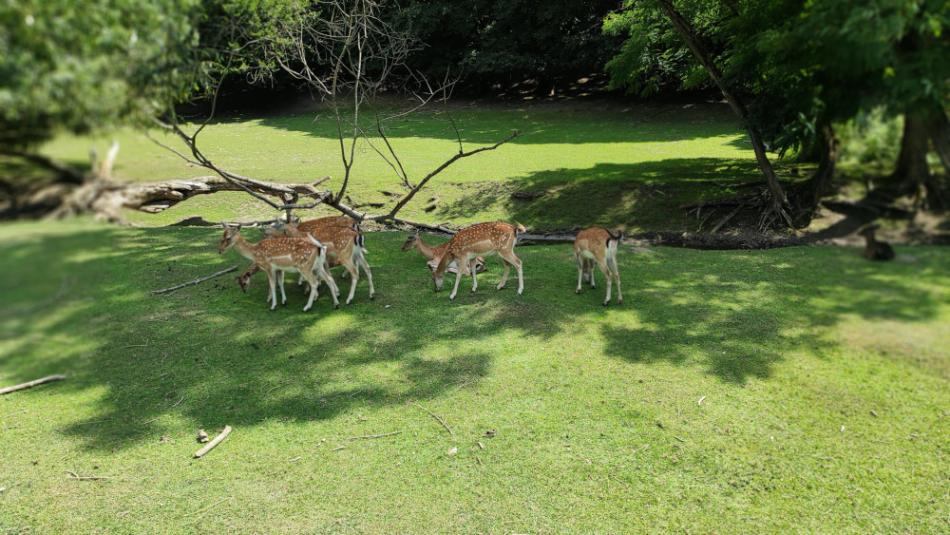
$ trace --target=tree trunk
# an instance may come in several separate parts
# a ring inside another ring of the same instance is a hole
[[[670,20],[676,30],[716,84],[733,110],[744,123],[760,169],[765,177],[771,195],[772,207],[773,212],[790,227],[794,226],[791,219],[784,209],[787,199],[767,155],[765,146],[760,133],[751,120],[746,106],[739,96],[727,87],[721,71],[713,60],[712,55],[692,26],[676,9],[670,0],[658,0],[659,5]]]
[[[830,192],[833,179],[835,175],[839,144],[833,128],[829,123],[821,127],[818,144],[819,148],[819,166],[810,181],[812,195],[811,200],[813,209],[817,207],[822,197]]]
[[[945,111],[941,105],[935,105],[929,121],[929,135],[934,148],[938,155],[943,165],[946,174],[950,176],[950,122]]]
[[[903,134],[900,151],[895,169],[891,177],[893,186],[900,194],[907,195],[923,196],[924,206],[932,211],[941,211],[945,208],[941,186],[931,174],[927,161],[927,154],[935,120],[922,108],[917,107],[909,109],[905,114]]]
[[[892,175],[896,184],[902,191],[909,192],[915,191],[926,183],[930,175],[929,168],[927,164],[926,157],[928,146],[928,136],[925,117],[917,110],[906,112],[904,119],[904,125],[900,151],[895,169]]]

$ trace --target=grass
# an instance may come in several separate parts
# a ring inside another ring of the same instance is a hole
[[[292,290],[288,307],[268,312],[260,278],[245,296],[228,277],[156,298],[148,292],[239,262],[212,252],[218,232],[201,229],[130,229],[76,222],[0,226],[0,385],[13,384],[56,372],[70,375],[66,381],[0,397],[0,532],[190,532],[209,527],[228,532],[758,532],[946,532],[950,526],[950,413],[950,265],[946,248],[898,247],[915,261],[870,264],[849,248],[821,247],[735,252],[658,249],[620,254],[626,305],[601,308],[602,288],[574,295],[575,276],[566,245],[518,248],[527,268],[525,295],[490,288],[501,272],[495,259],[475,295],[463,292],[455,303],[434,292],[420,257],[397,250],[404,235],[384,232],[367,237],[379,294],[371,303],[362,284],[353,305],[333,312],[325,295],[306,315],[303,296]],[[234,425],[231,437],[201,461],[192,460],[197,428],[215,431]],[[65,471],[112,476],[102,481],[71,481]],[[349,441],[347,437],[395,432],[391,437]],[[419,406],[443,417],[452,436]]]
[[[407,218],[434,223],[449,221],[460,224],[489,219],[513,219],[538,229],[564,229],[593,223],[625,226],[631,230],[686,230],[699,224],[683,217],[678,205],[723,193],[724,186],[759,179],[752,151],[739,125],[725,105],[649,106],[624,107],[620,102],[599,102],[523,105],[449,105],[397,120],[387,130],[414,182],[457,151],[457,142],[447,114],[457,120],[466,148],[490,144],[506,136],[512,129],[520,129],[524,135],[497,150],[460,161],[442,174],[402,214]],[[325,110],[291,109],[275,115],[251,118],[235,116],[214,123],[202,133],[201,147],[212,160],[228,169],[260,179],[287,182],[309,182],[326,175],[334,177],[330,185],[337,188],[342,176],[335,122]],[[178,157],[152,143],[141,133],[126,131],[115,134],[123,146],[115,172],[120,180],[151,181],[207,175],[204,169],[187,167]],[[193,199],[159,215],[128,214],[139,225],[165,225],[197,214],[212,220],[258,219],[275,215],[267,207],[243,194],[221,194]],[[391,204],[393,199],[382,192],[403,192],[393,173],[366,143],[361,143],[350,192],[358,202]],[[106,139],[60,137],[44,149],[49,155],[82,164],[93,144],[105,147]],[[531,203],[511,198],[515,191],[544,192],[543,196]],[[166,136],[164,141],[175,146],[175,140]]]

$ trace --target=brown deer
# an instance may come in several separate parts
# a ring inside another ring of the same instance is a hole
[[[877,261],[887,261],[895,258],[895,253],[892,247],[886,242],[878,241],[875,236],[875,232],[879,227],[876,225],[868,225],[859,232],[865,238],[866,244],[863,253],[865,259]]]
[[[375,293],[374,283],[371,270],[365,257],[364,235],[358,231],[355,221],[346,216],[332,216],[315,220],[306,221],[299,224],[286,224],[278,228],[275,232],[285,232],[288,236],[299,237],[313,237],[327,245],[327,268],[342,266],[351,277],[351,285],[346,304],[350,304],[354,297],[360,269],[366,274],[369,286],[369,297],[373,300]],[[249,278],[253,273],[253,267],[240,278]]]
[[[597,264],[607,280],[607,286],[604,307],[609,304],[611,297],[611,286],[612,280],[616,280],[617,290],[617,301],[620,305],[623,301],[620,277],[616,256],[619,243],[624,238],[621,230],[615,234],[605,228],[597,227],[592,227],[579,232],[575,238],[574,245],[574,255],[578,271],[576,294],[582,291],[582,280],[587,278],[592,288],[596,288],[593,267],[593,263]]]
[[[526,231],[523,226],[502,222],[476,223],[461,230],[451,238],[441,259],[433,274],[433,279],[436,292],[442,289],[445,272],[453,261],[457,262],[457,270],[455,283],[449,298],[454,301],[462,275],[471,275],[473,280],[472,292],[477,291],[477,280],[476,271],[471,269],[471,260],[478,255],[486,256],[497,252],[504,262],[504,273],[497,287],[498,291],[506,286],[511,266],[516,268],[518,279],[518,295],[523,293],[523,279],[522,262],[513,252],[518,234]]]
[[[240,233],[240,226],[226,226],[218,248],[220,254],[232,248],[236,249],[240,254],[253,262],[253,266],[267,274],[269,285],[269,300],[272,310],[276,309],[277,301],[275,287],[283,272],[298,272],[311,286],[310,296],[303,310],[308,311],[312,305],[319,279],[326,280],[331,289],[336,285],[325,269],[327,247],[319,241],[311,237],[305,239],[297,238],[271,238],[263,240],[257,244],[248,243]]]
[[[426,258],[428,267],[432,272],[436,269],[448,245],[448,241],[436,246],[430,246],[421,240],[420,233],[416,232],[408,237],[400,249],[403,251],[407,251],[413,248],[417,250]],[[470,267],[478,272],[482,272],[486,270],[485,262],[483,257],[479,256],[473,259],[474,264],[474,268]],[[448,273],[457,273],[457,265],[455,261],[452,261],[447,269]]]

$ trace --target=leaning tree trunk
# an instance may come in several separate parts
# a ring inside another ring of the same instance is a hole
[[[709,50],[693,27],[676,9],[670,0],[659,0],[659,5],[670,20],[677,32],[703,66],[720,90],[733,110],[744,123],[760,169],[765,177],[771,196],[772,210],[777,217],[782,220],[790,227],[794,227],[792,220],[784,209],[787,199],[784,191],[767,156],[765,144],[760,133],[751,120],[747,107],[739,95],[728,88],[721,71],[715,63]]]

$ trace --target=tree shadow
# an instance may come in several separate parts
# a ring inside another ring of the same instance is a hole
[[[82,438],[90,448],[109,449],[157,435],[162,415],[172,412],[189,417],[199,426],[258,425],[269,420],[311,421],[333,418],[355,407],[380,406],[438,397],[449,389],[473,386],[490,372],[493,357],[488,351],[464,349],[468,342],[500,333],[542,339],[558,329],[556,324],[537,321],[519,305],[500,306],[505,295],[487,293],[475,304],[450,304],[442,292],[434,305],[430,276],[420,263],[400,255],[396,244],[374,250],[373,262],[401,257],[402,263],[375,270],[379,290],[376,301],[367,300],[365,281],[359,285],[356,302],[335,312],[324,294],[309,314],[300,312],[305,298],[297,287],[288,284],[289,306],[270,313],[265,306],[265,285],[258,279],[244,296],[230,275],[164,296],[153,296],[148,291],[220,269],[223,264],[247,264],[233,253],[223,260],[213,252],[219,233],[192,229],[162,231],[96,229],[61,236],[54,234],[2,244],[3,266],[49,265],[42,273],[31,273],[14,288],[9,281],[1,288],[8,299],[0,313],[0,336],[14,342],[4,345],[3,369],[15,370],[18,378],[66,372],[71,378],[61,386],[74,392],[106,388],[93,417],[68,426],[64,433]],[[399,281],[411,281],[424,291],[396,292]]]
[[[544,171],[503,183],[495,182],[453,185],[464,191],[461,197],[436,211],[437,216],[446,220],[469,217],[488,210],[500,209],[509,214],[511,219],[526,223],[536,230],[567,229],[595,224],[661,230],[693,230],[700,221],[689,222],[681,206],[734,195],[738,184],[756,180],[760,177],[755,161],[740,159],[706,158],[687,158],[624,164],[601,163],[586,169],[559,169]]]
[[[939,315],[941,303],[934,294],[914,285],[915,278],[924,274],[936,284],[950,284],[950,271],[941,265],[940,252],[920,258],[921,265],[882,264],[864,261],[857,252],[848,249],[800,247],[771,251],[683,251],[674,270],[662,265],[666,260],[650,254],[637,255],[634,268],[625,270],[637,290],[625,294],[627,306],[636,309],[637,321],[603,326],[603,334],[607,342],[606,353],[631,362],[643,363],[664,362],[677,365],[696,365],[725,382],[741,385],[751,378],[768,379],[778,363],[803,351],[822,357],[841,345],[830,329],[849,316],[872,321],[886,320],[909,323],[931,320]],[[716,271],[707,270],[707,260],[716,262]],[[716,257],[728,257],[728,262],[716,261]],[[917,361],[908,359],[907,364],[920,365]]]
[[[404,236],[393,232],[368,236],[378,291],[376,301],[367,300],[365,283],[359,286],[355,303],[335,312],[324,294],[310,313],[301,313],[304,297],[291,286],[289,307],[266,311],[264,284],[257,280],[245,296],[229,275],[161,297],[148,292],[244,261],[230,253],[224,260],[212,251],[219,233],[203,229],[131,230],[93,226],[82,231],[54,226],[51,230],[17,236],[0,244],[0,268],[15,275],[0,281],[4,302],[0,311],[0,368],[8,371],[4,381],[18,382],[57,372],[71,376],[56,391],[77,393],[96,413],[61,430],[92,449],[107,450],[158,438],[166,415],[182,415],[198,427],[255,426],[271,421],[314,421],[334,418],[363,407],[389,406],[450,395],[454,390],[471,388],[493,373],[494,360],[505,353],[493,345],[513,340],[543,348],[566,336],[594,338],[607,356],[638,364],[663,363],[696,367],[726,383],[740,385],[752,378],[768,379],[779,362],[804,351],[820,354],[839,345],[827,329],[847,317],[916,322],[934,318],[940,307],[933,294],[912,283],[920,274],[937,283],[950,284],[950,273],[938,254],[921,254],[920,265],[870,264],[849,251],[827,248],[742,252],[657,250],[651,253],[620,255],[626,302],[622,307],[600,308],[603,287],[574,296],[575,271],[566,246],[518,248],[526,267],[528,289],[523,297],[488,287],[499,274],[493,265],[477,295],[464,292],[455,303],[431,291],[431,279],[417,255],[398,251]],[[23,266],[45,266],[33,272]]]
[[[704,138],[729,137],[733,146],[749,149],[748,144],[741,144],[745,136],[738,122],[725,105],[714,103],[703,103],[690,106],[642,103],[634,106],[621,102],[606,101],[598,104],[588,102],[527,105],[468,103],[434,103],[414,113],[383,121],[388,138],[425,138],[455,141],[459,138],[466,144],[492,144],[507,136],[515,129],[522,133],[510,143],[517,144],[558,144],[672,142]],[[260,124],[276,129],[301,132],[317,138],[337,139],[338,133],[335,113],[328,105],[317,105],[295,113],[268,115],[259,119]],[[375,116],[385,117],[408,107],[390,99],[376,106],[368,106],[362,111],[364,131],[372,135],[376,133]],[[218,119],[221,123],[245,120],[238,117]]]

